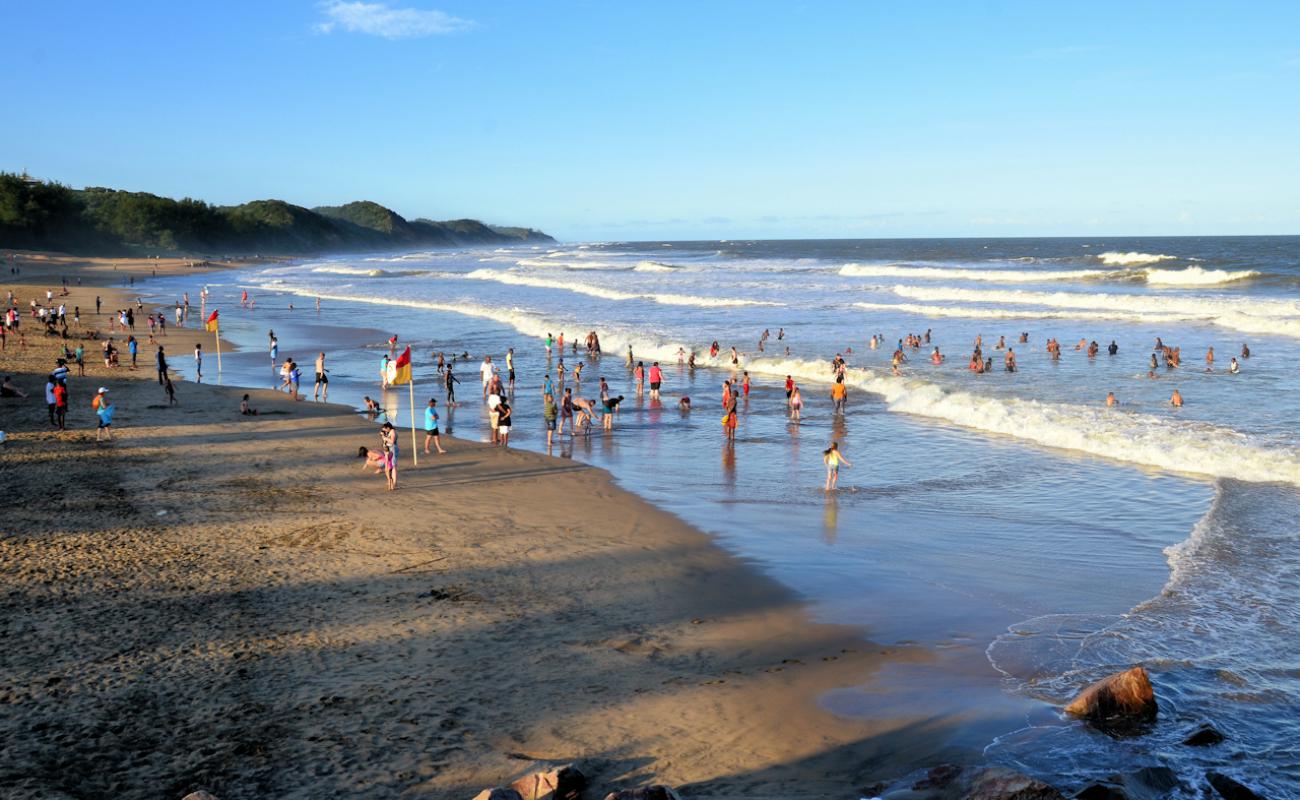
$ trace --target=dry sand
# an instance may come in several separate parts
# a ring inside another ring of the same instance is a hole
[[[816,698],[828,689],[865,683],[885,660],[924,658],[923,653],[875,648],[852,630],[813,623],[798,599],[676,518],[621,490],[600,470],[541,455],[444,438],[448,453],[411,466],[409,432],[404,432],[399,491],[391,492],[354,457],[359,445],[378,445],[375,426],[340,406],[297,402],[268,390],[250,392],[262,417],[239,416],[239,389],[178,383],[180,405],[168,408],[151,370],[110,372],[90,358],[87,378],[73,379],[68,432],[50,432],[41,394],[56,344],[28,329],[29,349],[0,352],[0,365],[32,398],[0,400],[0,484],[4,497],[0,544],[4,589],[0,602],[0,785],[11,798],[176,798],[201,787],[222,798],[464,798],[551,761],[576,761],[595,779],[591,794],[652,781],[684,785],[687,796],[854,797],[862,784],[918,767],[913,746],[933,758],[940,725],[921,719],[841,720],[819,709]],[[21,303],[62,273],[83,278],[69,299],[92,321],[96,290],[113,309],[130,295],[90,287],[161,263],[64,259],[23,263]],[[102,383],[118,405],[116,442],[97,446],[89,400]],[[172,361],[188,369],[190,343]]]

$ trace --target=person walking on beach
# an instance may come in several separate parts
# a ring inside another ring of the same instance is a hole
[[[515,389],[516,376],[515,372],[513,356],[513,348],[508,348],[506,355],[506,363],[508,379],[508,390],[510,395],[513,396]]]
[[[325,360],[326,354],[322,351],[318,356],[315,363],[315,372],[314,399],[328,401],[328,378],[327,371],[325,367]]]
[[[834,408],[833,413],[841,416],[845,413],[847,393],[847,388],[844,382],[844,376],[841,374],[836,376],[836,382],[832,385],[831,394]]]
[[[278,359],[278,340],[273,331],[269,333],[269,350],[272,368],[275,369]]]
[[[201,343],[196,343],[194,353],[196,372],[196,383],[201,383],[202,379],[202,354]]]
[[[796,385],[791,389],[790,400],[790,416],[793,421],[801,421],[802,397],[799,387]]]
[[[852,467],[851,463],[841,453],[837,442],[832,442],[829,448],[823,452],[823,460],[827,469],[825,491],[829,492],[835,490],[837,486],[839,469],[841,465]]]
[[[68,392],[67,385],[65,380],[56,380],[54,388],[55,410],[55,418],[57,426],[59,430],[66,430],[66,417],[68,406]]]
[[[156,357],[156,365],[159,385],[165,384],[168,370],[168,365],[164,353],[164,349],[161,345],[157,348]]]
[[[109,390],[104,387],[100,387],[96,396],[92,401],[92,405],[98,417],[96,441],[107,440],[112,441],[112,420],[115,409],[106,396]]]
[[[131,369],[134,370],[137,368],[137,362],[139,343],[137,339],[132,335],[129,335],[127,342],[128,350],[131,360]]]
[[[430,443],[436,447],[437,453],[442,454],[446,452],[440,444],[440,431],[439,427],[440,419],[436,406],[436,399],[429,398],[424,414],[426,437],[424,443],[424,454],[430,454]]]

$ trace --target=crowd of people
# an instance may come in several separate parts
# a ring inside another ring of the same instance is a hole
[[[86,340],[99,340],[105,369],[137,369],[143,336],[153,349],[158,381],[171,405],[176,403],[176,391],[162,338],[167,336],[168,316],[162,312],[147,312],[140,297],[132,306],[108,312],[104,334],[98,325],[83,326],[81,308],[63,301],[69,290],[47,290],[44,304],[34,297],[27,303],[30,316],[44,332],[65,342],[46,381],[45,394],[51,427],[66,430],[70,395],[68,378],[86,376]],[[599,376],[594,396],[583,396],[583,369],[601,363],[602,349],[599,333],[593,329],[581,337],[545,335],[546,371],[539,383],[540,413],[549,452],[557,437],[587,435],[596,427],[612,432],[625,396],[615,392],[605,376]],[[486,407],[489,440],[494,446],[509,447],[512,430],[520,423],[515,402],[520,379],[513,348],[508,348],[499,361],[486,354],[478,366],[482,399]],[[735,441],[742,413],[747,409],[752,385],[744,354],[715,340],[707,348],[710,359],[730,372],[720,388],[722,439],[729,445]],[[637,358],[629,344],[624,362],[634,396],[660,405],[666,386],[665,372],[659,360]],[[1003,371],[1015,374],[1021,369],[1015,348],[1001,335],[988,352],[982,336],[976,336],[966,366],[971,373],[986,374],[994,370],[994,354],[1000,354]],[[917,351],[930,347],[929,363],[938,367],[948,362],[928,330],[899,337],[889,360],[892,375],[901,376]],[[367,466],[384,473],[390,490],[397,487],[398,441],[391,419],[383,421],[379,450],[361,449]],[[832,416],[848,414],[851,369],[844,353],[834,355],[825,380]],[[432,352],[447,409],[458,407],[456,365],[472,361],[469,353]],[[279,389],[300,401],[301,368],[291,356],[280,361],[278,337],[268,330],[268,346],[272,368],[279,370]],[[0,323],[0,349],[12,338],[26,347],[21,301],[10,290]],[[429,398],[424,408],[424,454],[445,453],[442,440],[443,426],[437,398]],[[1148,377],[1182,367],[1182,350],[1157,339],[1150,355]],[[97,420],[97,441],[111,440],[114,406],[108,399],[108,387],[101,387],[91,401]],[[796,424],[804,418],[805,396],[792,374],[785,376],[785,414]],[[823,452],[827,492],[836,489],[839,468],[851,466],[835,441]],[[328,401],[329,375],[324,351],[315,358],[313,400]],[[1120,353],[1115,340],[1105,346],[1082,337],[1072,349],[1091,359]],[[184,328],[192,312],[187,292],[174,304],[174,326]],[[399,339],[394,333],[381,362],[381,389],[389,388],[389,367]],[[698,352],[678,347],[677,362],[693,371],[698,365]],[[1244,344],[1239,355],[1231,358],[1225,371],[1236,375],[1252,353]],[[0,387],[0,397],[21,399],[27,396],[7,376]],[[201,343],[194,344],[194,381],[202,381],[204,354]],[[1053,362],[1062,360],[1062,346],[1056,338],[1047,338],[1044,349]],[[688,415],[695,407],[689,395],[676,398],[677,410]],[[773,336],[768,328],[758,336],[758,352],[765,353]],[[385,411],[376,400],[365,397],[366,411],[375,417]],[[1215,370],[1216,356],[1212,346],[1205,354],[1205,371]],[[885,337],[877,332],[868,341],[872,351],[885,346]],[[245,394],[239,408],[242,415],[257,415]],[[1168,402],[1178,408],[1186,401],[1176,388]],[[1121,404],[1112,390],[1103,401],[1108,408]],[[1015,344],[1029,346],[1029,332],[1020,332]],[[95,317],[103,315],[101,297],[95,297]],[[251,310],[253,301],[244,295],[240,304]],[[781,327],[775,337],[779,343],[787,339]],[[142,320],[148,332],[136,330]],[[126,355],[119,351],[120,335]],[[206,304],[207,288],[200,295]]]

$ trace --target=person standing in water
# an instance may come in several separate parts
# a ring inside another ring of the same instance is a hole
[[[326,353],[320,352],[315,362],[315,372],[314,399],[328,401],[328,376],[325,364]]]
[[[559,413],[553,394],[547,393],[543,396],[544,404],[544,409],[543,414],[546,430],[547,445],[548,451],[552,448],[553,440],[557,427],[557,421]]]
[[[650,396],[651,400],[656,400],[660,399],[660,391],[662,383],[662,371],[658,361],[654,361],[649,371],[650,391]]]
[[[443,379],[446,395],[446,402],[449,408],[456,406],[455,399],[455,386],[459,381],[453,374],[453,362],[447,362]]]
[[[823,452],[823,459],[827,472],[825,491],[829,492],[837,489],[839,466],[853,467],[851,463],[840,452],[837,442],[832,442],[829,448]]]

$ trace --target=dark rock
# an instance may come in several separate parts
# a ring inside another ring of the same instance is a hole
[[[473,800],[522,800],[520,793],[514,789],[510,788],[497,787],[490,789],[485,789],[475,796]]]
[[[906,798],[910,800],[1065,800],[1064,795],[1049,785],[1025,775],[1006,768],[994,766],[983,767],[977,766],[959,767],[952,765],[943,765],[908,776],[877,795],[886,798]]]
[[[930,769],[925,776],[912,785],[912,789],[918,791],[929,789],[943,788],[952,784],[962,773],[962,767],[950,764],[943,764]]]
[[[1000,767],[989,767],[977,771],[970,777],[969,788],[963,797],[967,800],[1065,800],[1064,796],[1053,787],[1043,782],[1012,770]]]
[[[512,783],[510,787],[519,793],[523,800],[578,800],[587,782],[585,776],[576,768],[571,765],[565,765],[542,772],[535,773]]]
[[[608,793],[603,800],[682,800],[679,794],[671,787],[663,785],[652,785],[650,786],[627,790]]]
[[[1147,767],[1124,776],[1123,783],[1127,795],[1135,800],[1158,800],[1169,796],[1177,789],[1182,788],[1182,783],[1174,771],[1165,767]]]
[[[1183,742],[1184,745],[1193,746],[1210,746],[1218,744],[1225,740],[1224,735],[1209,725],[1203,725],[1196,731],[1187,737]]]
[[[1122,789],[1107,784],[1099,783],[1095,783],[1083,789],[1075,795],[1075,800],[1128,800],[1127,796]]]
[[[1130,726],[1146,724],[1154,720],[1157,714],[1157,705],[1148,675],[1144,667],[1138,666],[1129,670],[1106,677],[1083,690],[1065,709],[1066,713],[1083,718],[1105,729],[1112,730],[1122,730]]]
[[[1207,779],[1216,792],[1225,800],[1263,800],[1261,796],[1232,778],[1217,772],[1211,772],[1207,774]]]
[[[206,791],[200,790],[186,795],[182,800],[217,800],[214,796]]]

